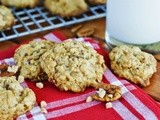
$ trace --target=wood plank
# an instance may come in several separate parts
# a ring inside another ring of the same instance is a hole
[[[157,71],[152,77],[150,81],[151,83],[149,86],[141,88],[145,91],[152,97],[158,101],[160,101],[160,62],[157,62]]]

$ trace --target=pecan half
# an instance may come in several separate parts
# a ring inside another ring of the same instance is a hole
[[[2,77],[9,76],[7,77],[12,76],[16,76],[17,77],[19,73],[19,72],[18,68],[17,70],[13,72],[13,70],[12,71],[8,71],[8,67],[9,69],[13,68],[12,69],[14,68],[14,66],[10,66],[5,63],[2,63],[0,66],[0,77]]]
[[[101,83],[103,84],[98,84],[96,87],[96,89],[100,89],[94,94],[90,96],[95,100],[101,101],[104,102],[109,102],[117,100],[121,97],[122,93],[122,92],[119,86],[108,84],[107,84]]]

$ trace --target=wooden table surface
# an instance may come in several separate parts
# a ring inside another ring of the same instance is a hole
[[[86,28],[94,29],[94,35],[93,33],[92,37],[104,43],[105,35],[105,28],[106,24],[105,22],[105,18],[100,18],[102,19],[93,20],[88,22],[77,24],[79,25],[83,25],[81,26],[85,29]],[[146,92],[152,97],[156,100],[159,101],[160,101],[160,69],[160,62],[158,62],[160,59],[160,55],[156,55],[154,56],[158,59],[157,72],[152,76],[151,81],[151,85],[148,86],[143,88],[142,89]],[[41,33],[33,34],[19,38],[14,39],[12,40],[1,42],[0,43],[0,51],[6,50],[18,44],[21,44],[23,42],[30,41],[36,38],[42,37],[44,35],[52,31],[54,31],[52,30],[48,31],[42,32]],[[55,29],[54,30],[56,30],[60,31],[68,37],[68,38],[77,37],[75,33],[71,32],[71,30],[75,25],[73,26],[69,26],[61,28]]]

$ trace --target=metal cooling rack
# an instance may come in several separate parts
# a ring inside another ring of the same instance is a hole
[[[35,8],[31,9],[22,9],[16,10],[18,9],[13,9],[13,13],[16,19],[16,23],[11,29],[3,31],[0,32],[0,41],[10,40],[11,39],[24,36],[27,35],[40,32],[42,31],[54,29],[60,27],[66,26],[82,22],[100,18],[105,17],[106,13],[106,6],[104,5],[101,5],[97,6],[91,6],[89,9],[89,11],[82,15],[77,17],[73,17],[68,19],[59,17],[60,16],[54,16],[49,13],[43,6],[39,6]]]

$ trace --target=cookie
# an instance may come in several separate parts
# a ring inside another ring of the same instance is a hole
[[[14,59],[17,65],[18,67],[19,65],[20,71],[20,75],[23,76],[25,77],[23,78],[28,78],[33,81],[39,81],[48,79],[46,75],[43,71],[40,66],[40,62],[39,59],[42,54],[49,49],[51,49],[54,45],[55,43],[51,41],[43,40],[39,41],[32,41],[27,44],[21,45],[16,51],[14,55]]]
[[[2,5],[0,5],[0,31],[3,30],[9,29],[9,28],[15,24],[15,19],[13,15],[11,10],[8,8]]]
[[[35,7],[39,2],[40,4],[40,0],[1,0],[1,4],[7,6],[12,6],[18,8],[24,8],[28,7],[32,8]]]
[[[122,93],[122,92],[119,86],[109,84],[101,83],[102,84],[98,84],[96,87],[96,89],[98,89],[98,91],[96,91],[96,93],[90,96],[95,100],[96,100],[104,102],[111,102],[117,100],[121,97]]]
[[[107,0],[85,0],[90,4],[95,5],[102,4],[106,4]]]
[[[99,83],[101,83],[103,74],[106,69],[105,62],[102,55],[98,54],[94,49],[90,47],[85,45],[83,42],[80,42],[70,39],[55,45],[55,47],[51,50],[46,52],[41,56],[40,61],[42,69],[45,71],[49,78],[49,81],[54,83],[60,90],[77,92],[81,92],[85,90],[86,87],[93,86]]]
[[[155,73],[157,69],[156,68],[157,62],[153,55],[150,54],[142,51],[137,47],[133,46],[121,45],[112,49],[110,53],[109,52],[109,56],[111,63],[111,69],[117,74],[121,77],[123,77],[132,82],[136,84],[138,84],[142,86],[146,86],[150,84],[150,80],[151,76]]]
[[[58,15],[62,17],[70,17],[79,15],[87,11],[88,9],[88,7],[85,1],[86,0],[77,0],[79,1],[75,0],[45,0],[44,3],[44,4],[49,11],[53,14]]]
[[[20,115],[24,114],[28,111],[32,109],[36,101],[36,98],[34,93],[31,89],[27,88],[22,88],[18,81],[14,78],[16,77],[0,77],[0,120],[12,120],[16,118]]]

